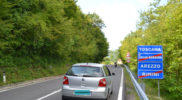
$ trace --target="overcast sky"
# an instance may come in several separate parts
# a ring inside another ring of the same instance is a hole
[[[106,26],[107,27],[102,30],[103,31],[109,43],[109,50],[114,50],[118,49],[121,44],[120,42],[123,40],[126,35],[132,31],[135,31],[136,29],[136,23],[139,19],[139,11],[148,9],[149,4],[154,0],[78,0],[77,4],[78,4],[83,12],[87,14],[88,12],[93,13],[93,12],[97,13],[104,22]]]

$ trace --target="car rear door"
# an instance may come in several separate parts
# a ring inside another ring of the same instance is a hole
[[[109,71],[108,67],[104,66],[103,68],[106,76],[107,84],[108,87],[111,92],[112,84],[112,80],[110,70]]]

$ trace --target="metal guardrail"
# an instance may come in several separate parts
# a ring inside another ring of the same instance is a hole
[[[134,86],[136,91],[137,91],[138,95],[139,96],[141,100],[149,100],[147,96],[138,83],[130,70],[127,65],[123,64],[129,74]]]

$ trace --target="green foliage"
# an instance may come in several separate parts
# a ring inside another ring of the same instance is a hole
[[[117,50],[114,51],[109,51],[109,57],[113,63],[118,61],[119,57],[118,53],[119,55],[119,51]]]
[[[113,51],[109,51],[109,56],[105,57],[104,58],[102,63],[105,64],[113,64],[118,61],[119,57],[119,51],[117,50]]]
[[[106,57],[104,58],[102,63],[105,64],[110,65],[108,64],[113,64],[113,63],[110,58],[111,57]]]
[[[182,53],[182,4],[180,0],[169,0],[167,4],[165,5],[159,6],[160,0],[156,0],[152,5],[151,3],[150,9],[147,11],[141,12],[140,17],[141,17],[140,21],[137,26],[138,29],[134,32],[132,32],[126,37],[124,41],[122,41],[122,45],[120,48],[120,55],[125,61],[126,59],[126,53],[130,51],[131,57],[131,61],[130,66],[136,73],[137,69],[137,45],[161,45],[163,46],[164,60],[164,80],[160,80],[161,86],[161,94],[168,100],[180,100],[182,95],[181,87],[182,85],[182,62],[181,64],[182,58],[181,59]],[[156,82],[153,80],[147,80],[152,83]],[[153,87],[157,88],[156,85],[152,84],[155,85]]]
[[[104,25],[103,21],[99,17],[97,14],[83,14],[80,9],[76,4],[76,0],[0,0],[0,54],[0,69],[3,70],[10,67],[18,67],[25,66],[25,68],[31,67],[40,68],[46,68],[50,65],[56,65],[62,64],[62,65],[75,63],[78,62],[100,62],[107,55],[108,51],[108,44],[106,39],[101,29]]]
[[[44,68],[42,67],[25,67],[27,66],[21,67],[6,67],[6,75],[7,83],[5,84],[1,81],[0,82],[0,86],[8,84],[17,83],[17,82],[21,82],[29,80],[31,80],[44,77],[53,76],[59,75],[61,74],[65,74],[66,71],[70,68],[69,66],[65,66],[61,65],[62,66],[55,66],[51,68],[49,67]],[[3,73],[2,69],[1,71],[0,69],[0,73]],[[2,76],[0,79],[2,80]]]

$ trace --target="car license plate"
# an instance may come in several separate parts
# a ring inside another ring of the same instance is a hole
[[[91,94],[90,90],[75,90],[74,93],[74,95],[81,95],[90,96]]]

